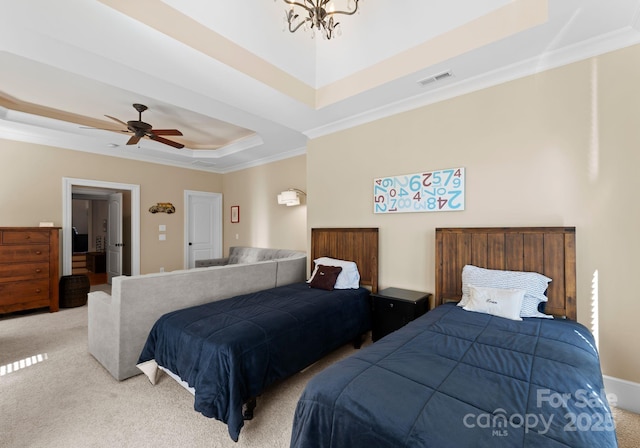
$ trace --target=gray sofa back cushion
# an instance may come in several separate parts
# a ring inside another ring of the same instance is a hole
[[[253,263],[262,261],[266,261],[284,259],[295,257],[300,257],[303,253],[297,251],[282,249],[271,249],[251,247],[247,247],[235,246],[236,247],[231,247],[229,251],[228,264],[238,264]]]

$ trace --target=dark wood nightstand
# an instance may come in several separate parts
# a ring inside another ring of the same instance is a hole
[[[416,291],[390,287],[382,290],[375,294],[371,294],[372,306],[372,339],[374,342],[388,334],[400,328],[429,310],[431,293]]]

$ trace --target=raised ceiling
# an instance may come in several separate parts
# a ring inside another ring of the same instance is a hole
[[[0,0],[0,137],[96,153],[224,173],[304,153],[308,139],[640,42],[639,24],[640,0],[361,0],[359,14],[341,18],[343,35],[329,41],[311,38],[301,30],[294,34],[283,31],[285,4],[280,0],[57,0]],[[155,128],[177,128],[185,135],[170,138],[186,145],[179,150],[144,138],[136,145],[126,145],[128,138],[106,114],[125,121],[138,119],[132,103],[141,103],[150,107],[141,117]],[[451,73],[438,81],[428,82],[441,73]]]

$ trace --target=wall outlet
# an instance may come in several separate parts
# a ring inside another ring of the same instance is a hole
[[[159,225],[159,231],[161,232],[165,232],[166,230],[166,225]]]
[[[166,240],[166,234],[159,234],[159,240],[162,241]]]
[[[161,272],[161,273],[165,272],[164,267],[160,267],[159,272]]]

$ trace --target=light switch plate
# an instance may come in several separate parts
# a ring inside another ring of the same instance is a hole
[[[162,241],[166,240],[166,235],[164,234],[159,234],[159,240]]]

